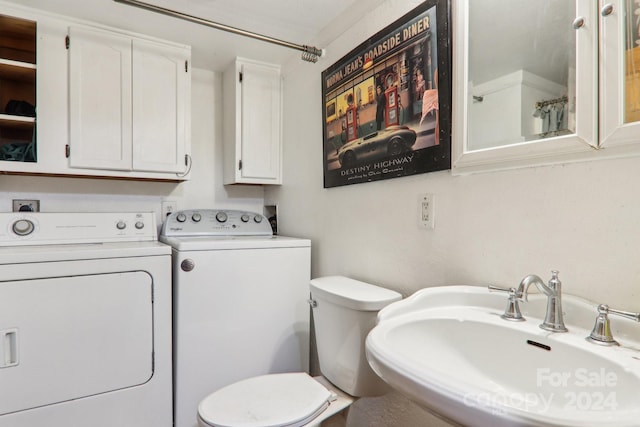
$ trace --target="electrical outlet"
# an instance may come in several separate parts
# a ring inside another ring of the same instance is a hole
[[[428,229],[434,229],[434,201],[435,197],[434,194],[428,193],[426,194],[422,194],[418,196],[418,227]]]
[[[162,221],[163,219],[163,222],[165,218],[177,210],[177,201],[173,200],[165,200],[161,202]]]
[[[13,199],[13,212],[40,212],[40,201],[31,199]]]

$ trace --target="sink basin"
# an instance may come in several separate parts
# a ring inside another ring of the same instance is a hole
[[[380,312],[377,325],[366,338],[367,359],[375,372],[394,388],[429,410],[464,426],[608,426],[623,427],[640,426],[640,325],[625,319],[612,318],[612,332],[622,345],[618,347],[599,346],[585,340],[597,315],[596,304],[570,295],[562,296],[568,333],[552,333],[539,328],[546,305],[546,297],[532,294],[528,303],[521,303],[522,312],[527,320],[523,322],[511,322],[500,318],[508,301],[503,294],[491,293],[485,288],[470,286],[452,286],[423,289],[405,300],[392,304]]]

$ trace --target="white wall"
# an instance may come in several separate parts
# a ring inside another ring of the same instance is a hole
[[[82,211],[117,211],[140,210],[157,212],[157,220],[160,225],[161,200],[166,199],[177,200],[179,209],[196,208],[214,208],[245,209],[262,212],[264,191],[260,186],[224,186],[222,178],[222,117],[221,74],[193,68],[192,77],[192,153],[193,163],[190,180],[182,183],[150,182],[79,178],[0,175],[0,211],[12,211],[11,199],[32,198],[41,199],[41,211],[77,212]]]
[[[515,286],[525,275],[534,273],[548,279],[550,269],[559,269],[564,291],[622,309],[638,311],[640,306],[640,203],[636,189],[640,181],[640,159],[634,158],[533,168],[460,177],[454,177],[447,171],[323,190],[322,163],[322,110],[320,73],[360,43],[419,3],[407,0],[390,0],[370,13],[326,47],[327,56],[314,65],[296,60],[285,68],[284,186],[266,191],[266,199],[279,205],[279,227],[282,233],[307,237],[313,241],[312,277],[341,274],[389,287],[408,295],[423,287],[460,284]],[[398,396],[393,394],[385,399],[359,401],[352,413],[348,425],[435,426],[437,421]],[[426,192],[435,193],[435,230],[424,230],[417,228],[417,196]]]

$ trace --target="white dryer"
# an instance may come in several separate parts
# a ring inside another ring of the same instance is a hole
[[[168,427],[172,425],[171,392],[171,249],[158,242],[154,213],[0,213],[0,427],[28,427],[39,426],[62,427],[88,426],[95,427]]]
[[[264,374],[307,371],[309,359],[310,310],[309,306],[310,256],[310,240],[273,235],[268,221],[263,215],[238,210],[188,210],[171,214],[163,225],[159,240],[173,246],[174,326],[174,413],[176,427],[197,427],[198,403],[212,392],[239,380]]]

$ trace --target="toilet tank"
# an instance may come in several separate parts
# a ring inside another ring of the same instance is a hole
[[[330,276],[311,280],[310,285],[311,297],[313,301],[313,318],[320,369],[323,376],[343,391],[355,397],[381,395],[389,390],[388,385],[374,373],[367,362],[365,354],[365,340],[367,335],[375,325],[378,311],[387,305],[402,298],[400,293],[367,283],[340,276]]]

